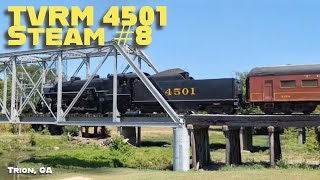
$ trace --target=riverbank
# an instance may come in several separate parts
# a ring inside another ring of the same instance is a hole
[[[297,144],[296,136],[292,132],[282,135],[283,160],[279,161],[275,170],[268,167],[269,154],[267,136],[254,136],[253,140],[254,148],[254,152],[244,152],[242,157],[243,165],[236,167],[228,167],[224,166],[225,146],[225,142],[223,134],[220,127],[212,127],[210,130],[210,143],[212,164],[205,170],[185,172],[172,172],[173,147],[172,146],[172,129],[168,128],[142,128],[142,147],[134,147],[130,145],[121,143],[121,139],[115,144],[107,146],[102,146],[98,143],[86,143],[76,140],[70,141],[69,137],[65,135],[59,136],[46,135],[42,133],[24,133],[20,136],[7,133],[0,135],[0,144],[1,160],[0,175],[3,177],[11,177],[8,173],[7,166],[16,166],[22,168],[33,168],[37,170],[41,167],[52,167],[52,174],[20,175],[20,179],[32,178],[49,179],[61,179],[73,177],[99,179],[104,178],[128,178],[132,179],[137,178],[153,179],[174,178],[182,179],[203,178],[232,178],[242,179],[250,177],[257,179],[264,177],[263,179],[281,178],[296,179],[311,179],[320,175],[319,172],[320,154],[318,150],[311,149],[307,144],[303,145]],[[111,128],[111,136],[115,136],[115,129]]]

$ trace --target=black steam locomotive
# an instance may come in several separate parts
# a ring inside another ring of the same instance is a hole
[[[189,76],[189,73],[181,69],[171,69],[153,75],[145,74],[172,107],[179,113],[185,113],[191,111],[205,111],[209,113],[222,113],[231,114],[235,113],[242,103],[242,88],[239,80],[233,78],[217,79],[195,80]],[[118,109],[121,114],[128,112],[134,112],[139,111],[143,113],[164,112],[164,110],[138,77],[135,73],[126,73],[124,74],[118,74],[118,89],[117,93],[118,105]],[[70,113],[103,113],[112,112],[113,90],[113,75],[108,75],[107,78],[100,78],[97,76],[94,78],[80,97],[72,109]],[[80,90],[86,81],[74,76],[71,80],[63,83],[62,92],[62,108],[66,109]],[[47,85],[44,89],[44,94],[46,101],[51,107],[52,111],[56,109],[57,97],[57,85]],[[43,103],[38,105],[44,113],[48,113],[48,109]]]

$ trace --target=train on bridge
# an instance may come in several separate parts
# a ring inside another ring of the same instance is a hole
[[[170,69],[153,75],[145,74],[167,101],[177,112],[186,113],[193,111],[206,111],[209,113],[220,113],[233,114],[242,106],[242,88],[239,80],[232,78],[219,79],[195,80],[189,76],[189,73],[181,69]],[[118,74],[118,91],[117,89],[118,111],[122,114],[129,112],[139,111],[143,113],[151,113],[155,112],[160,113],[165,111],[143,83],[139,79],[135,73],[126,73],[122,74]],[[107,79],[97,77],[93,79],[70,112],[79,113],[103,113],[112,112],[113,92],[113,75],[108,75]],[[62,87],[63,95],[63,108],[66,109],[83,86],[86,80],[82,80],[78,77],[72,77],[70,81],[64,82]],[[57,85],[46,85],[44,89],[44,93],[47,103],[51,105],[51,109],[56,109],[57,99]],[[48,112],[48,108],[42,103],[39,107],[44,113]]]
[[[205,111],[210,114],[236,114],[240,108],[246,108],[250,106],[260,107],[261,110],[267,114],[280,113],[290,114],[293,112],[302,112],[305,114],[311,114],[320,103],[320,88],[319,84],[320,76],[320,65],[285,65],[287,66],[263,67],[258,67],[251,70],[248,75],[246,81],[246,95],[244,98],[243,85],[240,80],[233,78],[212,79],[196,80],[190,76],[188,72],[178,68],[168,70],[151,75],[144,73],[148,78],[167,101],[177,112],[184,113],[190,113],[198,111]],[[159,103],[140,80],[135,73],[123,73],[117,75],[118,83],[117,97],[118,101],[118,111],[122,114],[128,112],[155,113],[153,112],[161,113],[165,111]],[[105,113],[112,112],[113,90],[113,75],[109,75],[105,78],[101,78],[97,76],[93,79],[79,99],[73,107],[70,113]],[[65,110],[86,82],[78,77],[72,77],[71,80],[63,83],[62,105]],[[52,110],[55,110],[57,105],[57,84],[47,84],[44,89],[44,94],[46,102],[50,105]],[[38,104],[38,110],[44,113],[50,112],[43,102]]]

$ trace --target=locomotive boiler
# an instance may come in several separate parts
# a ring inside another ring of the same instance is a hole
[[[167,101],[178,113],[186,113],[190,111],[205,111],[209,113],[222,113],[231,114],[235,113],[242,103],[242,88],[239,80],[234,78],[214,79],[196,80],[189,76],[189,73],[181,69],[176,68],[157,73],[153,75],[145,74],[148,78]],[[139,111],[142,113],[166,112],[164,110],[135,73],[124,73],[117,75],[118,83],[117,97],[118,101],[117,109],[122,114],[128,112]],[[98,76],[93,79],[70,111],[70,113],[105,113],[112,112],[113,90],[113,75],[108,75],[107,78],[99,78]],[[80,90],[86,81],[76,77],[72,77],[70,81],[63,82],[62,91],[62,108],[66,109]],[[50,105],[52,110],[56,110],[57,104],[57,85],[47,86],[44,90],[45,101]],[[48,110],[43,103],[38,105],[43,112],[47,114]]]

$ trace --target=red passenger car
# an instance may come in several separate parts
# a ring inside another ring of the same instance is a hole
[[[268,114],[277,113],[282,112],[286,114],[290,114],[293,112],[302,112],[306,114],[313,112],[318,104],[320,104],[320,86],[319,82],[320,78],[320,64],[316,64],[312,65],[293,65],[270,67],[258,67],[251,70],[246,81],[247,85],[247,100],[254,105],[260,107],[262,111]]]

